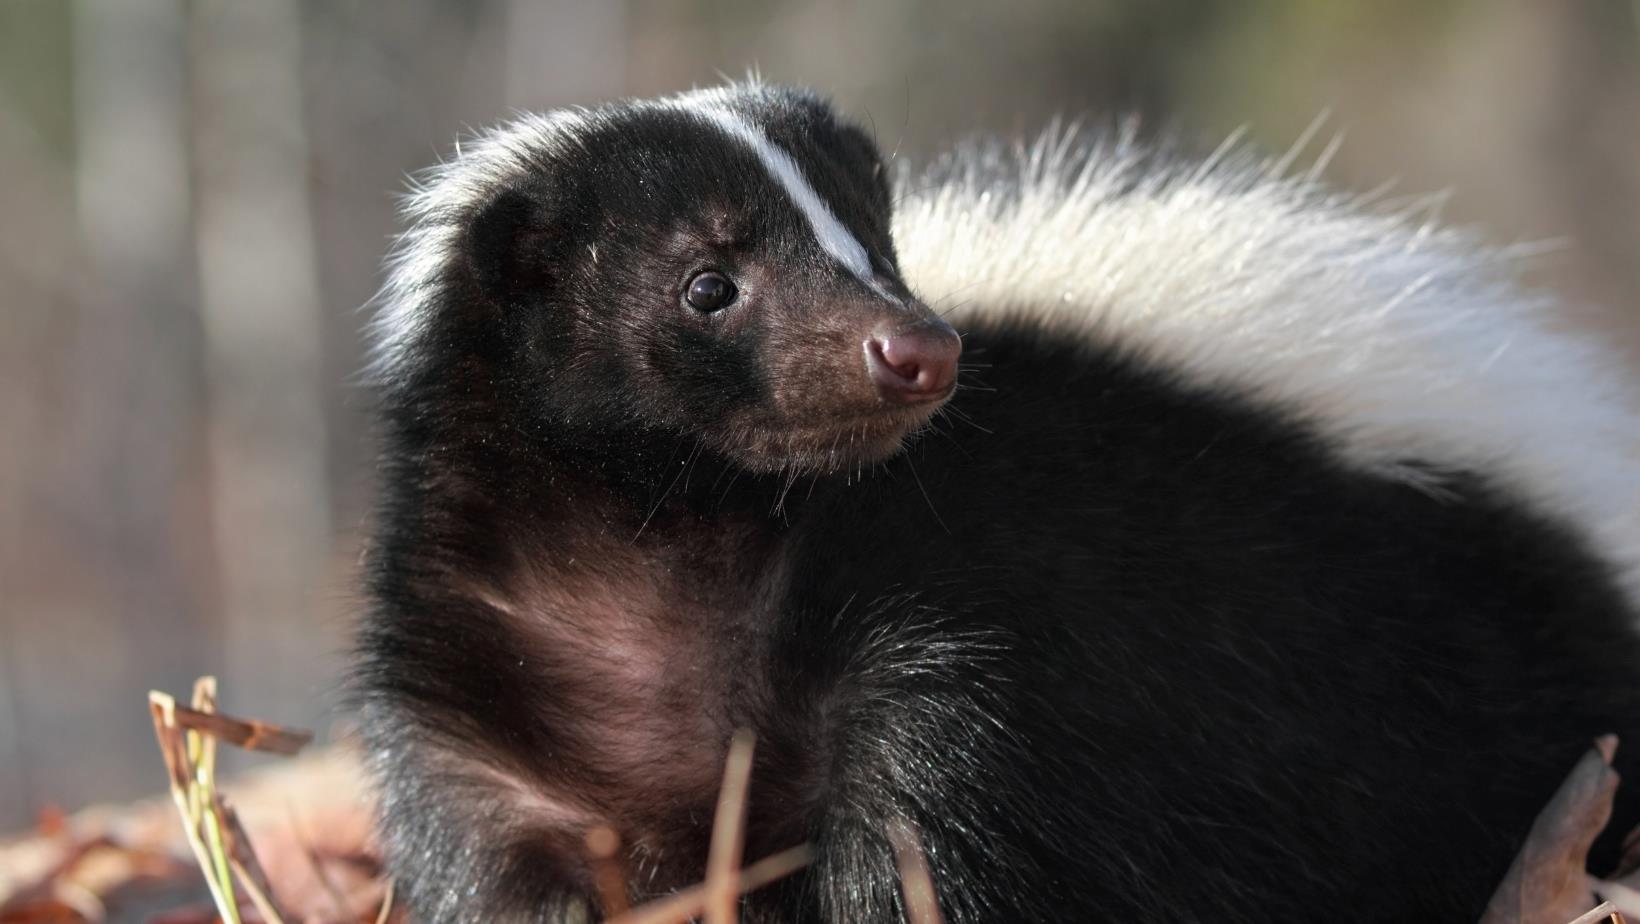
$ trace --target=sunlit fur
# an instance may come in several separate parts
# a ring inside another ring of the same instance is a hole
[[[387,261],[387,280],[367,309],[371,312],[367,332],[371,354],[363,376],[366,383],[380,386],[392,382],[410,360],[407,354],[421,335],[444,294],[452,262],[459,259],[463,240],[476,208],[494,197],[495,191],[538,165],[542,146],[558,148],[574,144],[574,128],[584,120],[576,110],[568,109],[541,115],[525,114],[503,127],[457,144],[452,159],[417,174],[399,209],[407,230],[398,235]]]

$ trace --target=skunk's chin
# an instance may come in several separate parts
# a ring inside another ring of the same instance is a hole
[[[874,412],[845,420],[828,420],[777,427],[751,427],[736,433],[734,438],[719,447],[722,452],[750,471],[763,473],[794,472],[819,475],[848,472],[888,460],[901,452],[924,430],[946,399],[942,398],[911,406],[886,406]]]

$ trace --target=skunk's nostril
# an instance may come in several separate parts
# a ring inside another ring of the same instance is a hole
[[[869,370],[881,398],[896,403],[913,404],[945,399],[954,387],[957,361],[961,352],[961,341],[957,334],[943,321],[935,319],[883,334],[875,335],[864,344]]]
[[[900,379],[914,384],[922,370],[923,358],[913,349],[909,349],[903,340],[891,340],[873,341],[876,355],[884,366]]]

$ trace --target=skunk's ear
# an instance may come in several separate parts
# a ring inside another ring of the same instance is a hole
[[[555,251],[563,236],[550,221],[552,210],[549,192],[539,184],[505,189],[478,211],[471,221],[467,233],[467,262],[474,282],[485,297],[502,302],[552,283],[550,268]]]

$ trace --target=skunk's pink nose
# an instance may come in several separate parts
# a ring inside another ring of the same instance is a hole
[[[864,343],[869,371],[881,397],[886,401],[904,404],[915,404],[942,400],[950,394],[956,381],[957,363],[961,353],[961,339],[948,324],[937,318],[930,318],[907,327],[874,335]]]

